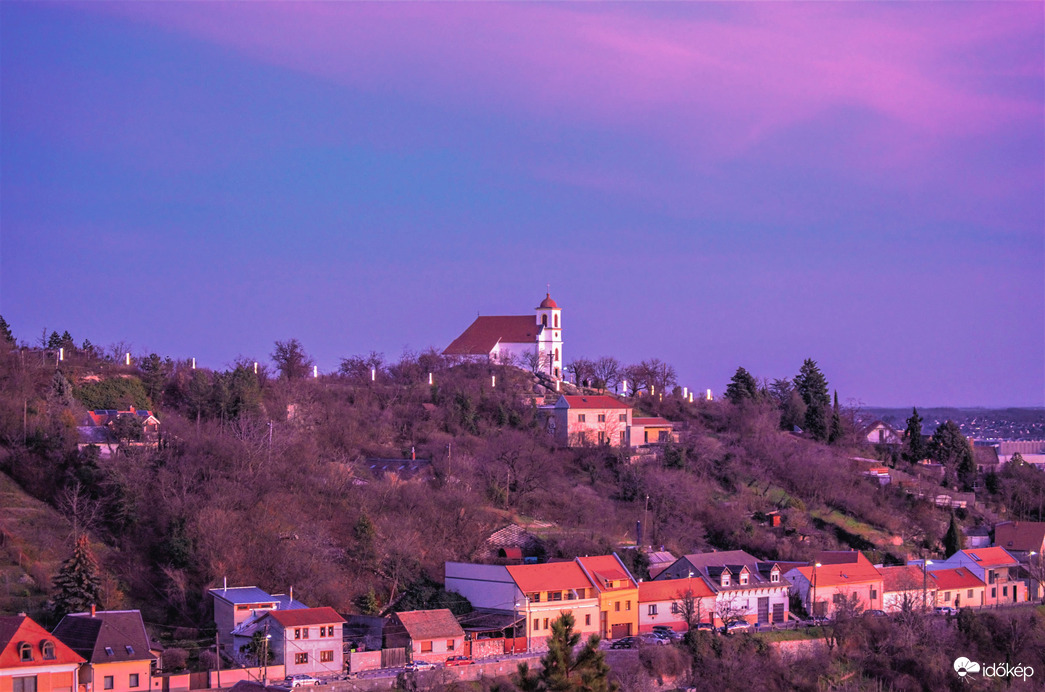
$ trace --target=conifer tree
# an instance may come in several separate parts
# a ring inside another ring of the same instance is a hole
[[[14,345],[15,339],[8,323],[0,315],[0,344],[5,342],[11,345]]]
[[[759,396],[758,387],[756,380],[744,367],[738,367],[727,388],[725,393],[725,397],[734,404],[739,404],[745,400],[757,400]]]
[[[54,592],[52,599],[52,608],[56,616],[60,618],[67,614],[89,610],[92,605],[101,605],[99,570],[97,562],[92,554],[86,534],[80,534],[76,539],[72,556],[61,567],[53,580]]]
[[[536,692],[615,692],[619,687],[609,679],[610,668],[605,660],[605,654],[599,650],[599,636],[593,634],[574,657],[574,651],[581,639],[581,635],[573,631],[575,620],[572,613],[566,612],[552,623],[552,633],[548,643],[548,651],[542,659],[542,671],[532,674],[524,663],[519,666],[518,683],[522,690]]]
[[[956,521],[956,517],[952,514],[950,519],[950,523],[947,531],[943,539],[943,544],[945,553],[948,557],[961,550],[964,546],[964,538]]]
[[[904,433],[905,445],[904,458],[910,463],[917,463],[926,457],[927,453],[927,448],[922,433],[922,419],[918,413],[915,406],[912,410],[912,415],[906,420],[907,426]]]
[[[833,444],[842,438],[843,433],[841,417],[837,391],[834,394],[833,409],[828,442]]]
[[[794,381],[795,389],[801,396],[807,407],[805,415],[805,431],[815,439],[823,441],[828,438],[828,430],[826,410],[830,403],[830,398],[828,394],[828,382],[815,361],[811,359],[806,359]]]

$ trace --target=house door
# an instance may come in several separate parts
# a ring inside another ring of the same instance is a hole
[[[758,623],[765,623],[769,622],[769,597],[759,597],[758,602],[757,613]]]
[[[773,615],[772,622],[777,623],[785,621],[784,610],[784,603],[777,603],[773,605]]]

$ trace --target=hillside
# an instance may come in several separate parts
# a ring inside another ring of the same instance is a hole
[[[529,524],[547,558],[569,558],[634,546],[637,521],[645,522],[645,542],[677,553],[741,548],[768,559],[806,560],[818,549],[858,547],[880,562],[899,562],[911,554],[938,553],[951,515],[894,487],[871,484],[850,457],[876,453],[858,445],[849,413],[841,421],[840,437],[830,446],[781,431],[782,409],[767,396],[741,402],[685,400],[677,393],[629,398],[638,413],[675,420],[680,441],[640,453],[609,447],[560,447],[546,433],[537,407],[549,384],[518,368],[455,362],[432,352],[408,355],[394,364],[350,358],[339,375],[313,379],[244,362],[219,373],[150,355],[130,364],[78,351],[59,367],[38,352],[7,349],[0,356],[0,433],[5,456],[0,466],[43,506],[58,507],[105,543],[110,597],[142,608],[151,622],[206,626],[206,589],[225,580],[281,592],[291,587],[308,603],[332,605],[342,612],[370,612],[394,601],[413,586],[441,581],[443,561],[485,559],[489,534],[510,523]],[[161,422],[157,447],[127,435],[113,457],[76,447],[76,426],[86,415],[85,403],[92,408],[150,407]],[[34,577],[45,584],[69,531],[19,538],[26,545],[50,546]],[[642,559],[634,549],[621,551],[641,571]],[[771,527],[765,515],[779,511],[783,525]],[[958,514],[965,523],[978,522],[973,509]],[[40,610],[44,592],[28,595]]]

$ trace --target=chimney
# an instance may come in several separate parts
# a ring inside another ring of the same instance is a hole
[[[293,586],[290,586],[289,591],[289,597],[291,602],[293,602]]]
[[[96,616],[96,605],[92,603],[90,613],[92,618]]]

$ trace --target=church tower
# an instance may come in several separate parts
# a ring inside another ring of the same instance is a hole
[[[563,379],[563,363],[561,310],[557,304],[547,293],[545,298],[536,309],[538,333],[537,338],[537,351],[541,358],[541,370],[555,379]]]

